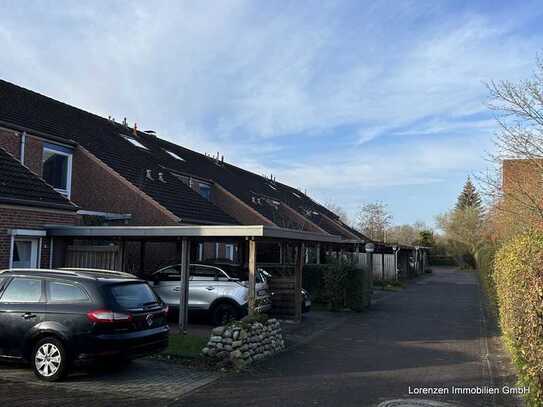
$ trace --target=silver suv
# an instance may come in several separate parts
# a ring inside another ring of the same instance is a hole
[[[204,311],[209,313],[212,323],[216,325],[222,325],[233,319],[239,319],[247,312],[248,302],[248,271],[240,266],[222,265],[191,264],[189,270],[189,297],[188,301],[189,311]],[[170,308],[178,309],[180,297],[180,265],[176,264],[162,268],[153,273],[150,283],[156,293]],[[271,298],[267,281],[263,270],[258,269],[256,277],[257,311],[265,312],[271,309]]]

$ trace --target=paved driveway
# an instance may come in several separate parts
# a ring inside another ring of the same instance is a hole
[[[137,406],[161,406],[169,404],[188,392],[217,380],[218,374],[202,370],[187,368],[177,364],[151,359],[135,360],[127,366],[104,368],[88,371],[81,371],[71,375],[64,382],[52,383],[38,381],[29,368],[3,365],[0,369],[0,399],[3,406],[106,406],[110,405],[121,406],[139,405]]]
[[[495,332],[482,311],[480,288],[475,274],[438,269],[434,274],[411,283],[407,289],[397,293],[387,294],[368,312],[360,314],[344,313],[311,313],[306,323],[299,326],[284,326],[289,335],[290,348],[275,358],[265,361],[244,374],[226,376],[219,379],[207,372],[190,370],[184,367],[154,360],[137,361],[127,369],[75,376],[65,383],[51,384],[34,381],[31,371],[25,369],[0,367],[0,399],[5,406],[109,406],[206,406],[376,406],[381,402],[401,398],[434,400],[466,406],[514,406],[519,400],[509,396],[409,395],[409,388],[446,388],[466,386],[500,386],[513,382],[507,360]],[[212,383],[187,394],[191,390]]]
[[[372,406],[388,400],[406,398],[458,403],[465,406],[500,405],[513,407],[519,400],[509,396],[409,395],[409,388],[445,388],[452,392],[452,387],[499,386],[513,381],[507,368],[507,360],[484,315],[477,276],[473,273],[437,270],[434,274],[410,285],[407,289],[384,298],[369,313],[353,314],[326,330],[315,334],[312,340],[260,365],[255,369],[240,376],[221,379],[212,386],[193,393],[178,405],[203,406]]]

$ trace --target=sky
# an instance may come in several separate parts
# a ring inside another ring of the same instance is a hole
[[[159,136],[204,153],[223,153],[226,161],[297,187],[317,200],[342,206],[353,219],[364,202],[386,202],[396,225],[421,221],[432,224],[436,215],[452,207],[467,176],[485,170],[496,127],[494,116],[487,108],[488,92],[484,84],[491,80],[520,80],[530,76],[543,44],[543,5],[537,1],[398,1],[219,1],[24,1],[0,0],[0,78],[95,113],[138,124],[138,128],[155,130]]]

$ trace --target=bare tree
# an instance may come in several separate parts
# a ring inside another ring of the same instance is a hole
[[[429,232],[433,233],[429,227],[423,222],[417,222],[413,224],[396,225],[389,228],[386,233],[386,238],[387,242],[391,242],[396,243],[407,245],[413,245],[418,243],[421,238],[421,234],[424,232]]]
[[[482,191],[491,205],[491,213],[497,213],[502,230],[506,230],[510,233],[517,229],[543,223],[543,187],[541,174],[543,173],[543,60],[538,58],[535,71],[530,79],[515,83],[508,81],[490,82],[487,86],[491,95],[489,106],[495,113],[499,129],[495,138],[496,152],[489,157],[495,168],[478,177]]]
[[[380,201],[372,203],[366,203],[359,208],[357,219],[356,217],[357,226],[361,233],[373,240],[380,241],[386,241],[386,230],[390,227],[392,220],[392,216],[388,211],[387,205]]]
[[[323,206],[338,216],[341,221],[347,225],[351,225],[351,221],[347,213],[344,208],[332,201],[331,200],[324,203]]]

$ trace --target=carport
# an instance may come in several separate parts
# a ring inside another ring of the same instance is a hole
[[[292,275],[287,280],[288,284],[282,287],[283,299],[288,298],[285,318],[300,322],[302,317],[302,299],[300,293],[302,286],[302,271],[306,258],[306,245],[315,248],[319,263],[322,253],[334,251],[339,254],[343,250],[358,250],[358,244],[346,243],[338,236],[326,234],[299,231],[262,225],[254,226],[93,226],[47,226],[47,233],[51,238],[51,268],[72,267],[105,268],[120,271],[134,271],[126,266],[134,259],[129,253],[129,245],[139,243],[139,261],[141,265],[137,274],[142,275],[146,259],[154,252],[148,249],[153,245],[158,248],[168,245],[174,247],[176,261],[181,265],[180,282],[180,303],[179,326],[181,332],[187,332],[189,270],[191,247],[195,242],[221,242],[231,244],[237,243],[241,265],[247,265],[249,271],[248,298],[249,313],[254,315],[256,304],[257,247],[266,243],[276,243],[281,249],[278,264],[282,267],[286,267],[286,254],[289,250],[294,259]]]

